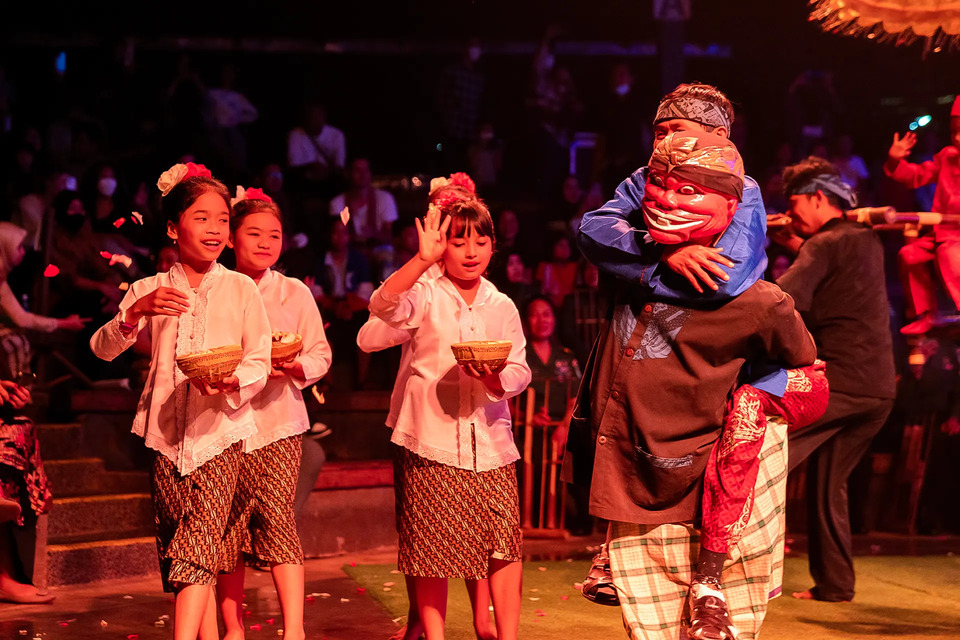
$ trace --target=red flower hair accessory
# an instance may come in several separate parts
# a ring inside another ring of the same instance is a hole
[[[272,198],[263,192],[262,188],[250,188],[245,190],[244,198],[248,200],[260,200],[268,202],[273,202]]]
[[[166,196],[175,186],[185,179],[193,177],[212,177],[212,173],[202,164],[196,164],[192,162],[176,164],[161,175],[157,183],[158,189],[162,192],[162,196]]]
[[[460,190],[466,191],[476,196],[476,187],[474,182],[469,175],[463,172],[455,172],[447,178],[435,178],[431,180],[429,193],[432,203],[437,206],[442,207],[456,202],[465,198]],[[457,187],[460,189],[452,189],[439,193],[437,192],[447,187]],[[437,194],[435,198],[433,194]]]

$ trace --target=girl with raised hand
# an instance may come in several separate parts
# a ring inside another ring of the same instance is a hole
[[[251,399],[264,388],[270,368],[270,325],[257,285],[247,276],[226,269],[216,262],[228,242],[231,205],[228,189],[203,166],[190,163],[172,166],[158,181],[168,235],[179,247],[179,260],[168,271],[134,282],[121,302],[118,314],[95,333],[90,342],[94,354],[109,362],[135,343],[140,332],[148,330],[151,336],[151,362],[132,429],[155,453],[152,475],[159,557],[164,589],[175,593],[174,640],[194,640],[198,635],[206,607],[212,604],[223,538],[243,455],[243,441],[258,434]],[[242,345],[242,358],[234,373],[213,384],[200,380],[189,380],[176,364],[177,356],[234,344]],[[204,638],[218,637],[214,617],[212,626],[203,627]]]
[[[389,278],[372,296],[369,310],[394,328],[413,330],[409,371],[398,376],[403,396],[393,433],[399,538],[399,567],[411,584],[427,640],[443,639],[448,578],[488,579],[496,617],[497,637],[501,640],[517,639],[521,597],[521,534],[515,462],[520,456],[513,441],[508,399],[520,393],[530,381],[521,322],[516,306],[483,277],[493,252],[494,236],[492,219],[485,204],[476,195],[466,174],[455,174],[449,179],[438,179],[431,184],[431,204],[423,221],[417,220],[419,252]],[[497,370],[457,364],[450,345],[471,340],[510,340],[513,346],[505,364]],[[438,260],[445,273],[437,279],[420,278]]]

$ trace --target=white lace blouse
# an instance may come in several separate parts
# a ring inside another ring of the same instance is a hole
[[[91,349],[98,357],[110,361],[135,343],[138,333],[150,325],[152,355],[149,370],[131,431],[144,438],[146,446],[157,451],[172,461],[183,476],[189,474],[236,442],[255,436],[257,429],[250,401],[264,386],[269,368],[270,354],[270,325],[259,291],[252,279],[213,263],[196,290],[192,289],[180,264],[176,263],[168,272],[145,278],[133,283],[121,303],[118,315],[99,329],[90,340]],[[229,394],[201,395],[176,365],[176,356],[231,344],[242,344],[243,358],[235,373],[240,381],[240,390]],[[189,297],[189,310],[178,317],[161,315],[141,318],[129,336],[121,332],[120,323],[124,313],[136,300],[161,286],[177,288]]]
[[[306,379],[301,381],[288,376],[268,380],[263,390],[251,400],[258,428],[256,434],[245,441],[245,451],[250,452],[284,438],[305,432],[311,427],[301,391],[316,382],[326,374],[331,364],[331,349],[326,338],[320,313],[313,295],[304,283],[268,269],[258,284],[272,330],[288,331],[300,334],[304,345],[296,359],[302,364]]]
[[[482,280],[473,305],[467,305],[448,278],[444,276],[434,280],[420,279],[410,290],[400,294],[389,294],[381,288],[373,293],[369,310],[395,329],[411,329],[409,374],[404,383],[402,374],[397,381],[405,386],[391,441],[425,458],[447,465],[475,471],[488,471],[516,461],[520,457],[513,439],[508,399],[520,393],[530,383],[531,373],[525,359],[525,341],[518,311],[513,302],[486,279]],[[505,367],[499,374],[504,393],[502,397],[495,397],[482,382],[463,373],[453,355],[450,345],[462,341],[511,339],[512,349]]]

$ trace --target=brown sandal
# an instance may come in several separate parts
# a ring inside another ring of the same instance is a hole
[[[608,606],[620,606],[619,597],[613,581],[609,558],[605,544],[603,544],[598,554],[594,557],[589,571],[582,584],[581,592],[584,597],[595,603]]]

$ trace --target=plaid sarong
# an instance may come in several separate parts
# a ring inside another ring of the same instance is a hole
[[[624,624],[631,640],[685,640],[689,616],[686,604],[699,550],[699,533],[690,523],[655,525],[611,522],[611,539],[608,545],[614,584],[618,588]],[[770,417],[760,456],[760,468],[755,486],[753,510],[742,537],[727,559],[722,576],[722,587],[732,622],[740,632],[740,640],[751,640],[757,637],[770,599],[781,594],[783,570],[787,465],[786,423],[780,417]]]

